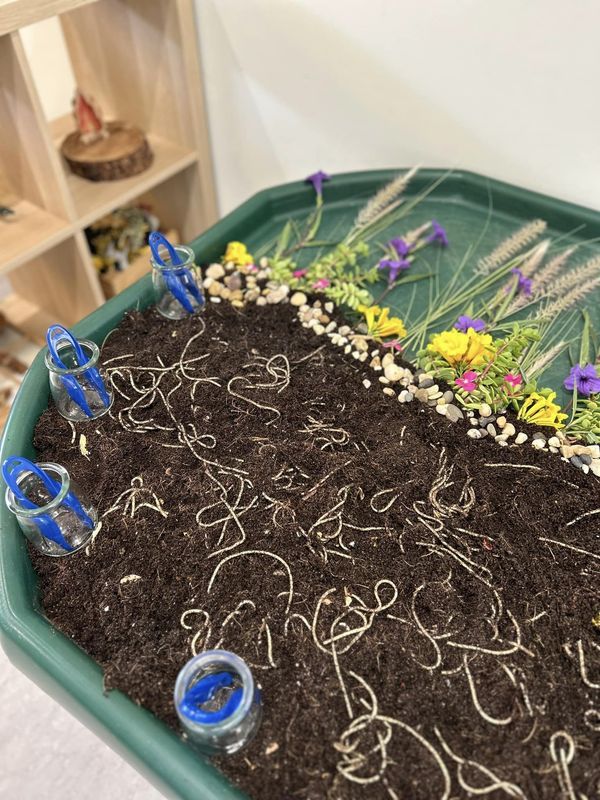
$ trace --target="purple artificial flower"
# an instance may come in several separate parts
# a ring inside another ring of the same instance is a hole
[[[522,293],[528,297],[532,294],[532,280],[526,277],[519,268],[513,268],[510,273],[518,277],[516,289],[517,289],[517,293]]]
[[[482,333],[486,328],[486,324],[484,320],[480,319],[474,319],[466,315],[460,315],[453,327],[458,330],[466,334],[470,327],[477,333]]]
[[[401,259],[405,259],[409,254],[413,246],[400,237],[394,237],[388,242],[388,246],[393,248]]]
[[[447,247],[449,245],[449,241],[446,230],[440,223],[433,219],[431,220],[432,227],[432,232],[426,239],[426,243],[429,244],[437,242],[443,247]]]
[[[379,269],[388,269],[389,271],[388,280],[390,284],[395,282],[399,272],[409,268],[411,265],[409,260],[402,258],[397,260],[393,259],[385,258],[380,260],[378,265]]]
[[[582,367],[579,363],[572,367],[568,376],[564,382],[564,387],[568,390],[573,390],[576,388],[579,394],[586,396],[593,394],[600,393],[600,377],[598,376],[596,368],[594,364],[589,363]]]
[[[322,189],[323,183],[330,180],[332,176],[320,170],[315,173],[308,176],[305,180],[306,183],[310,183],[312,184],[317,195],[320,196],[322,195]]]

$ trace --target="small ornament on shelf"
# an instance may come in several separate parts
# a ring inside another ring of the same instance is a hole
[[[78,130],[69,134],[64,140],[61,146],[61,152],[73,173],[91,181],[117,180],[133,176],[147,169],[153,161],[153,153],[143,132],[138,128],[124,121],[104,121],[99,106],[78,88],[73,101],[73,111]]]

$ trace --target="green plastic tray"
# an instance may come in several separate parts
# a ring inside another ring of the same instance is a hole
[[[188,800],[231,800],[245,796],[231,787],[218,771],[202,760],[164,724],[116,690],[103,695],[101,670],[96,663],[45,619],[39,607],[37,583],[23,538],[12,515],[0,502],[0,627],[2,644],[12,663],[78,717],[168,796]],[[582,255],[592,247],[584,242],[600,236],[600,213],[466,172],[454,172],[394,231],[399,234],[434,216],[448,228],[452,247],[442,255],[441,268],[449,274],[469,245],[483,234],[474,257],[485,253],[519,224],[539,215],[547,220],[552,234],[568,235],[569,239],[582,242]],[[313,204],[313,190],[300,182],[269,189],[256,195],[191,243],[200,263],[219,258],[229,240],[244,240],[251,250],[274,237],[285,220],[291,216],[303,217]],[[32,431],[48,400],[47,376],[41,351],[25,377],[8,419],[0,449],[1,460],[14,453],[33,457]],[[327,238],[349,223],[364,200],[396,172],[378,171],[338,175],[325,186],[326,214],[319,238]],[[152,300],[150,279],[146,277],[78,324],[74,332],[100,343],[128,309],[147,306]],[[416,193],[444,174],[442,170],[423,170],[411,185],[411,193]],[[424,288],[416,302],[423,307],[428,295]]]

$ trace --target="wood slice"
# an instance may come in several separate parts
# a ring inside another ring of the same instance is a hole
[[[153,154],[145,136],[140,129],[121,121],[114,121],[106,124],[108,136],[87,144],[83,141],[79,132],[73,132],[66,137],[61,146],[61,152],[75,174],[92,181],[118,180],[138,174],[148,168],[152,164]]]

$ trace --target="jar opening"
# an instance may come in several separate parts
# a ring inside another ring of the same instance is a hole
[[[82,365],[77,365],[74,352],[69,343],[65,342],[59,344],[57,349],[61,359],[67,368],[60,367],[54,360],[49,352],[46,353],[45,358],[46,367],[53,372],[60,375],[78,375],[95,366],[99,357],[99,348],[95,343],[89,340],[80,340],[79,344],[87,358],[86,362]]]
[[[175,703],[178,716],[187,728],[214,733],[220,733],[236,728],[249,712],[254,700],[255,690],[254,680],[249,669],[242,659],[231,652],[214,650],[202,653],[194,657],[183,667],[178,676],[175,688]],[[238,706],[230,715],[221,721],[210,723],[203,723],[197,722],[184,715],[180,707],[186,693],[201,679],[211,674],[219,671],[230,672],[234,680],[234,684],[240,687],[242,691],[242,696]]]
[[[67,471],[58,464],[49,463],[37,463],[39,467],[60,483],[60,489],[55,496],[51,496],[49,491],[43,484],[39,477],[32,472],[26,471],[19,475],[17,482],[18,487],[22,490],[25,497],[36,504],[36,508],[32,509],[25,508],[9,487],[6,488],[5,501],[10,511],[22,517],[35,517],[53,510],[62,503],[70,488],[70,479]]]
[[[181,260],[181,264],[174,265],[168,257],[167,249],[161,249],[161,256],[165,261],[164,265],[158,262],[151,255],[151,264],[153,268],[159,271],[175,271],[179,269],[190,268],[195,266],[195,255],[193,250],[189,247],[185,245],[174,245],[174,248]]]

